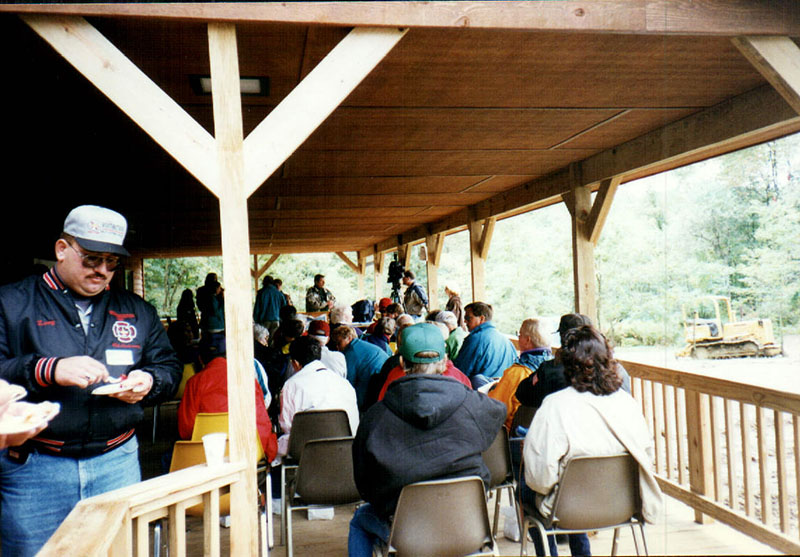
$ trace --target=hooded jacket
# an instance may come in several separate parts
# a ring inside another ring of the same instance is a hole
[[[393,382],[389,387],[383,400],[372,406],[361,421],[353,445],[354,469],[356,484],[363,499],[371,504],[380,517],[388,519],[394,512],[402,487],[413,482],[478,475],[487,486],[490,477],[481,455],[493,442],[505,418],[505,408],[503,404],[475,391],[452,379],[438,375],[409,375]]]

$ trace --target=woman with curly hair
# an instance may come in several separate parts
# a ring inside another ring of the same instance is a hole
[[[523,489],[523,502],[533,507],[546,520],[551,518],[560,479],[570,459],[585,456],[609,456],[627,452],[635,458],[640,468],[640,486],[643,516],[647,522],[654,522],[660,510],[661,493],[652,472],[653,458],[653,440],[639,406],[631,396],[620,388],[622,380],[617,370],[618,363],[606,338],[590,324],[569,331],[562,347],[561,356],[569,386],[546,397],[535,415],[525,439],[523,454],[525,469],[525,483],[530,490]],[[570,535],[571,555],[591,555],[588,537]],[[533,528],[532,535],[538,554],[543,554],[544,547]],[[556,555],[555,540],[548,536],[552,554]]]

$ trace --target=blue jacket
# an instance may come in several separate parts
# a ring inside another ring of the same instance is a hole
[[[286,303],[286,299],[282,292],[281,293],[275,285],[271,284],[258,291],[254,308],[253,318],[256,323],[262,324],[268,321],[279,321],[279,314],[280,310]]]
[[[521,353],[516,362],[517,363],[526,367],[535,372],[543,362],[553,359],[553,355],[549,348],[535,348]]]
[[[356,391],[358,408],[362,411],[370,377],[374,374],[379,373],[384,362],[388,359],[388,355],[379,347],[359,339],[353,339],[343,352],[345,356],[347,367],[347,378]]]
[[[493,324],[487,321],[472,330],[465,339],[457,356],[453,363],[460,370],[471,379],[476,375],[481,374],[488,378],[498,377],[502,376],[503,372],[514,363],[517,357],[517,353],[511,341],[499,332]]]

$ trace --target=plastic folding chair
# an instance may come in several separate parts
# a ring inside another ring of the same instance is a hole
[[[284,543],[283,533],[285,529],[286,503],[286,494],[287,479],[296,469],[306,444],[310,440],[341,437],[351,437],[355,432],[351,432],[349,420],[346,411],[342,409],[311,409],[295,413],[292,423],[287,454],[283,459],[281,467],[281,503],[282,507],[281,520],[281,543]]]
[[[552,516],[557,517],[557,523],[544,520],[535,508],[523,503],[521,512],[522,538],[521,555],[527,555],[527,532],[531,523],[537,527],[544,545],[548,547],[546,535],[585,533],[605,529],[614,529],[611,555],[617,555],[619,528],[631,526],[636,553],[640,555],[635,528],[636,524],[640,528],[645,556],[648,555],[643,522],[641,518],[641,501],[639,487],[639,465],[633,457],[627,454],[597,457],[580,457],[570,460],[559,482],[559,490],[554,503]]]
[[[354,481],[352,450],[353,437],[341,437],[312,440],[306,443],[294,476],[290,481],[284,494],[285,504],[285,521],[286,557],[293,557],[292,533],[292,511],[321,507],[327,507],[358,503],[362,500]]]
[[[492,529],[493,536],[497,536],[502,494],[504,489],[508,490],[509,499],[519,515],[514,491],[516,484],[513,473],[508,434],[504,427],[501,427],[493,443],[482,455],[484,462],[489,470],[491,477],[489,488],[490,497],[493,493],[496,498]]]
[[[388,553],[401,556],[432,557],[452,557],[468,555],[497,555],[497,549],[491,530],[483,481],[478,475],[459,478],[419,482],[406,485],[401,492],[396,509],[390,535]]]

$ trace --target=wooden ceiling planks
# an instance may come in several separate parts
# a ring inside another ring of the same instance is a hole
[[[492,7],[383,3],[362,4],[361,14],[342,4],[269,6],[201,5],[39,6],[40,10],[94,14],[90,21],[205,128],[213,131],[210,97],[192,91],[188,76],[209,73],[205,17],[236,19],[241,74],[270,77],[269,97],[243,97],[244,132],[249,133],[349,30],[340,18],[350,13],[358,22],[374,17],[413,19],[425,9],[431,19],[410,30],[389,55],[249,200],[252,249],[347,251],[394,243],[397,236],[417,240],[427,232],[462,226],[467,215],[500,215],[547,202],[563,189],[562,169],[577,161],[594,177],[646,161],[646,173],[678,164],[673,154],[703,143],[665,144],[684,125],[680,122],[760,87],[764,79],[730,42],[730,31],[800,29],[791,3],[777,2],[769,9],[738,1],[724,5],[738,13],[738,28],[719,2],[678,6],[659,15],[657,2],[595,2],[581,26],[563,10],[573,2],[514,3],[504,15]],[[15,86],[0,93],[3,106],[15,106],[8,131],[35,142],[58,164],[42,165],[22,146],[14,146],[6,160],[31,169],[34,182],[51,185],[77,164],[82,170],[81,200],[102,199],[129,215],[135,248],[144,254],[186,252],[182,243],[205,253],[218,250],[219,203],[122,116],[14,17],[0,17],[4,61]],[[738,143],[722,141],[715,153],[787,133],[798,125],[776,121]],[[500,24],[478,29],[443,28],[445,20],[460,11],[487,23],[494,16]],[[718,110],[708,141],[718,141],[739,128],[724,126],[725,110]],[[65,200],[45,209],[62,218],[74,196],[64,192],[52,197]],[[557,32],[536,27],[544,9],[566,19],[550,21]],[[331,226],[317,226],[313,239],[302,236],[311,219],[322,219]],[[525,24],[508,19],[513,11],[530,16]],[[616,8],[624,5],[639,10],[625,19]],[[334,15],[322,27],[301,22]],[[48,132],[38,135],[24,128],[31,122]],[[258,17],[297,20],[257,22]],[[672,157],[658,167],[660,152]],[[739,126],[746,136],[750,123]],[[710,153],[699,148],[697,159]],[[112,12],[130,17],[107,17]]]

